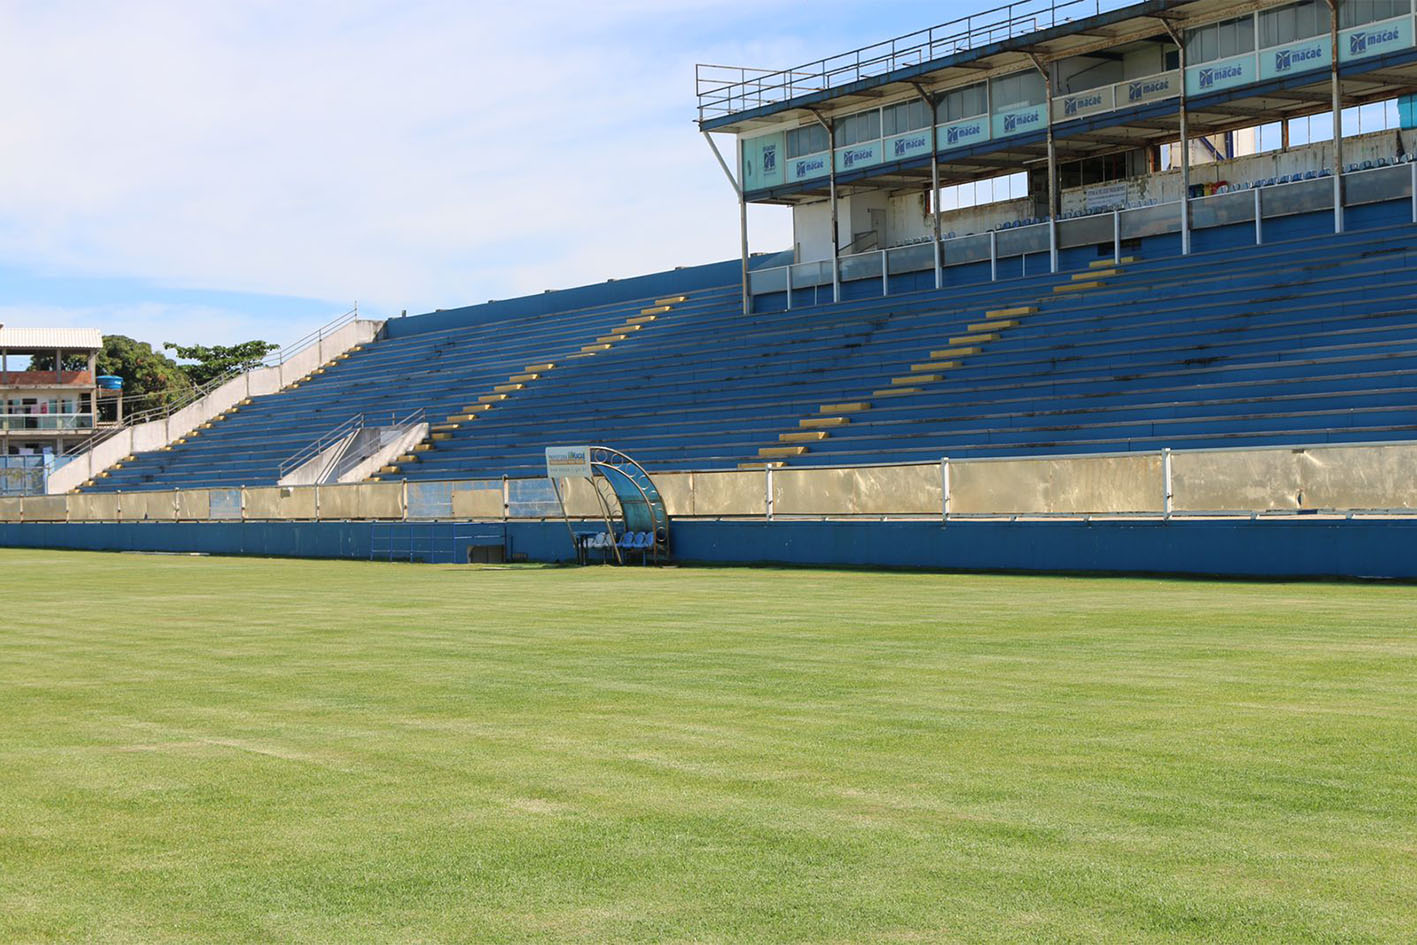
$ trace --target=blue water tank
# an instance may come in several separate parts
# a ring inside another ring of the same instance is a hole
[[[123,380],[120,376],[106,375],[101,375],[96,378],[97,385],[100,389],[107,390],[123,390]]]

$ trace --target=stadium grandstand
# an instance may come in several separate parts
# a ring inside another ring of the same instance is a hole
[[[685,559],[1164,571],[1417,575],[1417,563],[1385,553],[1412,534],[1417,460],[1417,282],[1412,263],[1417,224],[1417,37],[1411,0],[1253,3],[1071,0],[1017,4],[783,71],[700,66],[697,122],[737,197],[742,225],[739,260],[377,323],[346,317],[243,375],[219,380],[186,402],[95,433],[50,471],[45,496],[0,500],[5,542],[184,546],[205,525],[204,548],[396,556],[459,559],[492,542],[509,556],[582,559],[603,533],[636,549],[626,532],[653,533],[655,555]],[[547,447],[603,443],[643,499],[677,520],[636,524],[591,482],[548,479]],[[780,254],[749,254],[748,205],[788,207],[795,245]],[[298,538],[299,529],[336,523],[368,538]],[[286,537],[251,546],[251,523],[280,524]]]

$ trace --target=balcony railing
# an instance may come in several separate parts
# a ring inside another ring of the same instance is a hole
[[[92,430],[95,426],[95,419],[93,413],[0,413],[0,431],[13,432]]]

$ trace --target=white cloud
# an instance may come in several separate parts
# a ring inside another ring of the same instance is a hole
[[[717,8],[706,2],[667,7],[649,2],[489,4],[358,2],[220,4],[151,0],[147,2],[23,4],[1,7],[0,99],[11,144],[0,155],[0,259],[72,273],[140,277],[169,285],[360,300],[390,310],[444,306],[736,256],[737,218],[732,193],[692,122],[694,37],[659,35]],[[780,212],[759,223],[755,249],[786,246],[791,230]],[[789,62],[796,51],[787,44],[769,52]]]

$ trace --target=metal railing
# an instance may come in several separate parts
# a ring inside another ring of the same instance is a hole
[[[1234,188],[1208,195],[1189,198],[1183,219],[1183,201],[1148,202],[1138,206],[1064,215],[1052,226],[1045,220],[941,239],[938,257],[942,269],[976,263],[989,265],[988,281],[998,281],[1000,260],[1044,256],[1053,248],[1070,249],[1086,245],[1111,244],[1117,258],[1125,241],[1180,232],[1185,225],[1191,232],[1240,224],[1252,225],[1257,246],[1265,243],[1264,222],[1281,217],[1333,210],[1333,182],[1331,173],[1287,175],[1290,179]],[[880,279],[884,296],[890,293],[890,276],[933,269],[935,256],[932,237],[927,236],[916,242],[880,250],[838,257],[837,271],[842,282]],[[1417,160],[1359,169],[1348,168],[1343,174],[1344,207],[1412,198],[1412,222],[1417,224]],[[829,289],[833,285],[831,259],[754,270],[750,275],[750,293],[756,295],[784,293],[786,308],[831,300],[819,298],[802,301],[793,294],[807,290]],[[1039,275],[1026,265],[1023,275]]]
[[[696,66],[696,90],[700,122],[788,101],[804,94],[822,91],[946,57],[1131,5],[1131,0],[1022,0],[810,63],[779,71],[755,68],[705,64]]]
[[[932,519],[946,523],[976,519],[1125,518],[1169,520],[1178,518],[1417,517],[1417,441],[1226,448],[1150,449],[1127,452],[940,459],[932,462],[655,472],[652,481],[671,518],[765,521],[813,519]],[[0,500],[0,522],[30,521],[413,520],[498,521],[559,519],[603,520],[603,503],[588,480],[565,479],[558,489],[545,477],[373,482],[50,495]]]
[[[372,415],[362,412],[354,415],[334,427],[283,461],[278,468],[279,476],[283,478],[310,461],[336,443],[353,435],[366,428],[376,428],[388,430],[398,435],[423,422],[426,415],[425,409],[420,407],[402,415],[390,410],[386,423],[381,420],[383,413]],[[342,457],[333,457],[319,476],[321,480],[338,465]],[[388,439],[382,438],[380,445],[387,443]]]
[[[94,414],[87,412],[59,413],[32,413],[13,412],[0,414],[0,430],[9,431],[60,431],[89,430],[94,428]]]
[[[257,368],[277,367],[347,325],[359,318],[357,303],[356,306],[305,336],[266,355],[251,367],[233,369],[198,386],[183,390],[174,399],[155,407],[129,414],[122,422],[104,428],[65,451],[64,456],[73,456],[96,446],[127,428],[142,423],[165,419],[180,410],[200,400],[227,382]],[[143,396],[150,397],[166,393],[159,391]]]

